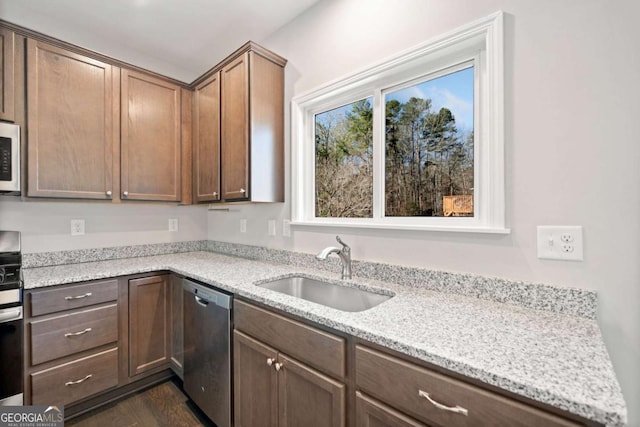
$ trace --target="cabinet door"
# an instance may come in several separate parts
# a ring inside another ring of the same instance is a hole
[[[0,28],[0,120],[15,121],[14,112],[14,33],[8,29]]]
[[[69,198],[110,199],[112,194],[113,162],[113,150],[117,148],[118,136],[117,109],[119,81],[110,65],[34,40],[28,40],[27,65],[28,121],[28,196]]]
[[[184,322],[183,313],[183,293],[181,281],[182,279],[176,276],[171,276],[170,292],[171,314],[171,340],[170,361],[171,367],[182,380],[183,376],[184,351],[183,340],[183,326]]]
[[[181,185],[181,93],[179,87],[164,80],[129,70],[122,70],[121,127],[121,197],[126,200],[179,201]]]
[[[317,427],[345,427],[345,385],[334,380],[282,354],[278,354],[278,361],[282,366],[278,373],[278,418],[280,427],[294,427],[298,426]]]
[[[356,391],[356,427],[427,427],[426,425],[418,422],[393,409]]]
[[[168,368],[170,359],[169,332],[169,310],[168,277],[164,275],[130,280],[129,284],[129,375],[133,376],[157,368]]]
[[[218,72],[198,86],[195,91],[194,106],[194,127],[195,149],[194,173],[195,179],[195,196],[197,202],[220,201],[220,73]]]
[[[276,427],[278,423],[277,401],[278,397],[277,374],[274,368],[277,355],[277,351],[236,330],[234,334],[234,423],[235,427]],[[269,359],[272,364],[267,364]]]
[[[246,53],[222,69],[221,74],[221,86],[222,99],[221,104],[222,116],[221,131],[222,129],[221,146],[222,172],[221,182],[222,188],[222,200],[244,200],[250,198],[249,179],[249,62],[249,53]]]

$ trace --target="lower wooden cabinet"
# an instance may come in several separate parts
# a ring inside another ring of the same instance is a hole
[[[236,427],[286,426],[333,427],[344,427],[346,422],[346,410],[345,406],[346,390],[345,385],[305,365],[265,344],[236,330],[234,334],[234,410]]]
[[[184,350],[183,329],[184,318],[183,313],[183,297],[182,278],[172,275],[170,279],[171,331],[170,347],[170,366],[174,373],[176,373],[180,379],[183,379]]]
[[[301,426],[332,427],[345,427],[345,408],[346,386],[279,352],[274,370],[278,370],[278,425],[290,427]]]
[[[31,330],[30,339],[32,349],[46,349],[46,351],[31,352],[31,363],[35,365],[112,343],[117,342],[118,338],[117,311],[117,304],[110,304],[105,306],[85,310],[42,320],[35,320],[31,322]]]
[[[117,299],[118,295],[113,280],[101,280],[92,282],[42,289],[29,290],[25,292],[25,404],[38,405],[69,405],[119,386],[119,337]]]
[[[470,384],[398,358],[361,345],[356,345],[355,359],[356,384],[359,389],[420,421],[432,426],[453,426],[556,427],[578,426],[578,424],[533,407],[480,388]]]
[[[360,392],[356,392],[356,427],[427,427],[427,426],[414,420],[386,405],[380,402],[370,398]]]
[[[277,373],[273,365],[278,357],[276,350],[236,330],[233,334],[234,350],[234,426],[239,427],[274,427],[278,425],[278,413],[277,409],[278,393]]]
[[[117,386],[118,382],[118,348],[108,350],[41,371],[30,374],[32,390],[32,405],[66,405]]]
[[[165,369],[169,367],[170,355],[170,308],[169,279],[168,275],[155,276],[129,280],[129,376],[132,377],[153,370]]]
[[[528,403],[454,374],[449,375],[426,363],[339,332],[333,332],[307,321],[295,319],[235,298],[234,303],[233,364],[234,426],[239,427],[343,427],[506,426],[572,427],[593,424],[574,415]],[[180,278],[166,273],[148,274],[25,291],[25,405],[66,405],[76,413],[119,396],[122,391],[170,378],[169,368],[181,376],[183,359],[183,294]]]

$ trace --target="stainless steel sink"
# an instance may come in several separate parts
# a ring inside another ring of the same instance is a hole
[[[389,295],[380,294],[356,288],[342,286],[305,277],[296,276],[276,280],[256,285],[258,286],[272,290],[340,310],[351,312],[357,312],[366,310],[376,306],[392,297]]]

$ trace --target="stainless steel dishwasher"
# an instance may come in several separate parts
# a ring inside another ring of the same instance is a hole
[[[232,296],[188,279],[183,279],[184,307],[184,390],[198,407],[219,427],[231,427],[231,320]]]

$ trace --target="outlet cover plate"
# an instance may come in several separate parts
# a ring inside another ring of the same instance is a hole
[[[168,230],[171,232],[177,232],[179,227],[178,219],[174,218],[168,220]]]
[[[538,258],[545,259],[583,261],[583,230],[582,226],[537,226],[537,254]]]
[[[83,219],[72,219],[70,222],[70,234],[73,236],[85,235],[85,220]]]

